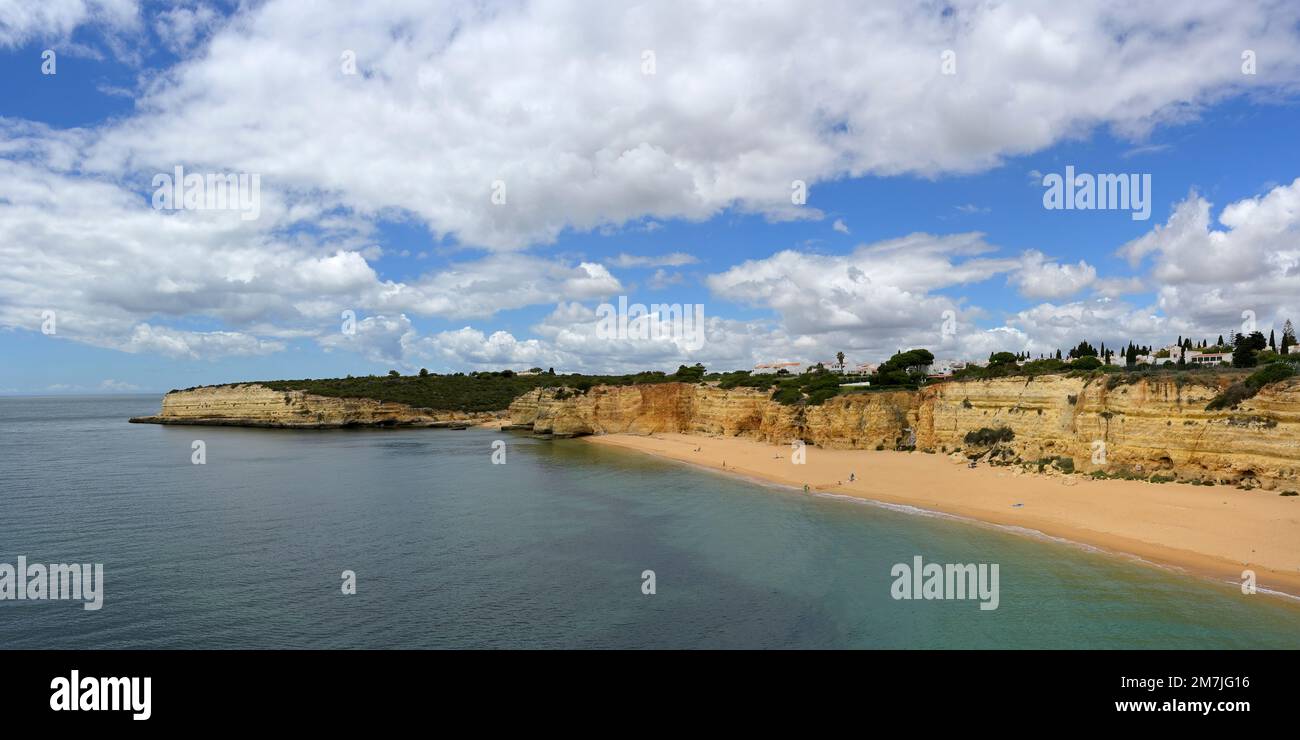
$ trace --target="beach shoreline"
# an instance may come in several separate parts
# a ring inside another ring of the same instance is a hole
[[[1096,481],[1082,476],[1015,475],[1012,468],[981,465],[975,470],[944,455],[865,450],[830,450],[806,446],[804,464],[793,464],[791,448],[743,438],[660,433],[652,435],[615,434],[583,437],[584,442],[636,451],[735,476],[815,493],[908,507],[1054,539],[1159,566],[1171,568],[1240,588],[1244,569],[1255,571],[1258,591],[1300,598],[1300,498],[1278,496],[1276,492],[1117,480]]]

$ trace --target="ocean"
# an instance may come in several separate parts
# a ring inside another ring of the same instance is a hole
[[[619,449],[489,430],[272,430],[127,424],[127,417],[156,413],[161,399],[153,395],[0,399],[0,563],[103,563],[103,607],[89,612],[77,601],[0,600],[0,648],[61,648],[1300,648],[1300,605],[1293,599],[1258,594],[1117,556],[966,522],[743,481]],[[927,563],[986,563],[1000,566],[998,608],[982,611],[976,599],[902,600],[891,597],[892,567],[919,556]],[[343,594],[344,571],[355,573],[355,594]],[[195,440],[202,440],[206,464],[193,464]]]

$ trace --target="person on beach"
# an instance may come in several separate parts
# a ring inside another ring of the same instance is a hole
[[[855,474],[851,472],[849,479],[850,483],[855,481]]]

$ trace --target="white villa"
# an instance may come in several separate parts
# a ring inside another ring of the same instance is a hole
[[[1223,363],[1231,364],[1232,358],[1231,352],[1211,352],[1203,353],[1194,349],[1187,349],[1184,356],[1181,346],[1174,344],[1160,349],[1148,355],[1137,355],[1136,360],[1137,364],[1162,365],[1166,362],[1177,363],[1181,355],[1189,365],[1215,365]],[[1122,352],[1117,352],[1113,359],[1112,364],[1125,364],[1125,359]]]

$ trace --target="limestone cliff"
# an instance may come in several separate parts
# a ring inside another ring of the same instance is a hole
[[[821,406],[786,406],[770,401],[766,392],[677,383],[593,388],[583,395],[543,388],[520,397],[510,407],[510,423],[559,436],[624,432],[639,434],[673,432],[750,437],[782,445],[798,438],[823,447],[844,449],[917,447],[920,451],[949,452],[972,448],[964,440],[969,431],[1010,428],[1015,437],[1002,446],[1011,457],[1030,462],[1046,458],[1069,458],[1076,470],[1173,477],[1184,480],[1294,488],[1300,473],[1300,378],[1272,384],[1234,410],[1205,412],[1205,406],[1232,378],[1190,374],[1115,383],[1125,375],[1091,379],[1051,376],[936,383],[920,391],[872,392],[835,397]]]
[[[242,426],[285,428],[331,428],[357,426],[395,426],[462,427],[474,422],[497,418],[497,414],[444,411],[416,408],[403,404],[369,399],[328,397],[297,391],[276,391],[258,384],[238,384],[204,387],[168,393],[163,400],[161,413],[155,416],[132,418],[131,422],[142,423]]]

